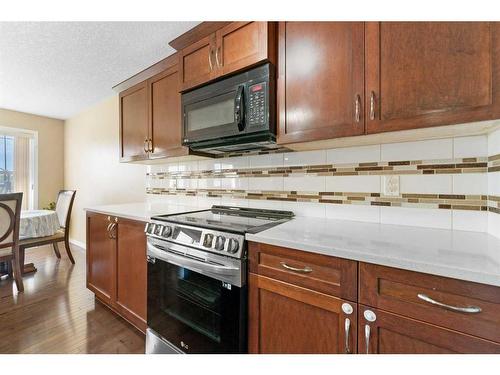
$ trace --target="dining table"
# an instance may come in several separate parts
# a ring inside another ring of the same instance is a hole
[[[59,220],[56,211],[48,210],[22,210],[20,217],[20,225],[19,236],[20,240],[32,238],[35,238],[51,236],[57,233],[60,228]],[[29,263],[22,265],[23,274],[37,271],[33,263]],[[24,261],[24,256],[21,256],[21,261]]]

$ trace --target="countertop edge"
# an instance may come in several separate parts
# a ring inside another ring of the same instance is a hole
[[[306,252],[341,258],[395,268],[445,277],[495,286],[500,287],[500,276],[495,274],[484,273],[463,269],[436,265],[427,263],[407,261],[403,259],[397,259],[375,256],[368,254],[332,247],[324,248],[321,246],[311,246],[305,245],[292,241],[264,238],[256,234],[246,234],[246,239],[249,241],[283,247]]]
[[[136,216],[121,212],[117,211],[108,210],[95,208],[84,208],[85,213],[86,212],[90,212],[108,215],[117,216],[121,218],[138,221],[144,222],[148,222],[150,219],[150,217]]]

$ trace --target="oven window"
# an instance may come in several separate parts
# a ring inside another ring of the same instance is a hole
[[[188,132],[197,131],[228,124],[234,123],[234,93],[233,92],[202,102],[197,103],[187,108],[187,119],[186,123]]]
[[[184,268],[177,268],[176,276],[172,275],[172,286],[169,292],[165,294],[161,309],[168,315],[214,341],[220,342],[221,338],[221,315],[220,311],[221,285],[220,281],[213,279]]]

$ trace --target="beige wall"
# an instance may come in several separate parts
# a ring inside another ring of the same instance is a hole
[[[55,201],[58,191],[64,187],[64,149],[63,145],[64,137],[64,121],[56,119],[3,109],[0,109],[0,126],[14,128],[26,129],[38,132],[38,207],[44,207],[49,203]]]
[[[65,121],[64,140],[65,144],[64,163],[64,185],[66,189],[73,189],[77,190],[72,219],[70,236],[72,240],[85,242],[85,213],[83,208],[94,205],[145,201],[145,178],[146,166],[119,162],[119,107],[118,96],[113,96]]]

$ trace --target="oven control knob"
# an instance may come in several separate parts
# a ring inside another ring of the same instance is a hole
[[[215,242],[215,246],[213,247],[217,250],[221,251],[224,249],[225,241],[226,243],[226,238],[222,236],[217,236]]]
[[[163,231],[162,236],[166,238],[170,237],[172,233],[172,228],[169,226],[165,226]]]
[[[204,238],[203,242],[203,246],[206,247],[212,247],[213,237],[214,237],[213,234],[207,233]]]
[[[157,224],[156,226],[155,224],[154,233],[155,235],[160,236],[162,235],[164,228],[164,226],[162,225]]]
[[[232,254],[236,253],[239,249],[239,244],[237,240],[232,238],[230,239],[229,240],[228,247],[227,251]]]

